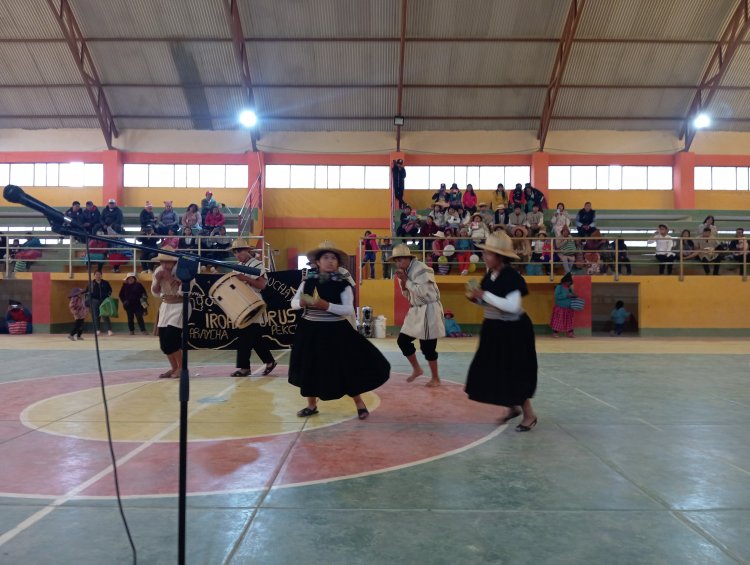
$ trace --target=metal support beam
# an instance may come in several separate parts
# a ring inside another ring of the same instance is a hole
[[[537,137],[540,143],[540,151],[543,151],[554,109],[555,104],[561,85],[564,72],[573,44],[577,27],[580,21],[584,5],[586,0],[571,0],[570,6],[559,45],[551,77],[548,85]]]
[[[256,113],[256,107],[253,92],[253,88],[249,66],[245,40],[238,5],[238,0],[223,0],[226,11],[236,58],[240,70],[242,85],[245,91],[245,95],[249,109]],[[252,150],[257,153],[257,131],[254,126],[250,131]]]
[[[689,150],[696,133],[693,123],[696,116],[707,108],[718,91],[718,87],[738,48],[750,29],[750,0],[740,0],[721,36],[719,43],[715,49],[691,102],[681,133],[680,138],[685,138],[685,151]]]
[[[107,148],[112,149],[112,139],[119,135],[102,84],[91,56],[86,41],[75,18],[68,0],[46,0],[49,6],[55,16],[82,77],[83,81],[104,135]]]
[[[407,0],[402,0],[401,9],[401,22],[399,56],[399,69],[397,91],[397,107],[396,116],[402,116],[402,110],[404,83],[405,49],[406,43],[407,15]],[[401,131],[401,125],[396,125],[396,152],[400,151]]]

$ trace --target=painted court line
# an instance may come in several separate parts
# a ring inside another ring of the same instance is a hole
[[[54,499],[50,504],[33,514],[17,525],[0,536],[0,547],[37,523],[56,509],[71,500],[80,493],[106,476],[112,473],[114,467],[110,465],[101,471],[72,489],[63,495]],[[148,440],[117,460],[118,469],[130,460],[165,437],[179,427],[179,420],[167,426]],[[209,407],[205,404],[197,404],[197,408],[189,411],[188,418]],[[220,392],[218,396],[226,394],[238,386],[239,382],[235,382]],[[257,372],[262,372],[262,366]]]
[[[576,387],[573,389],[609,407],[619,411],[619,408],[611,404],[610,404],[603,400],[582,390]]]

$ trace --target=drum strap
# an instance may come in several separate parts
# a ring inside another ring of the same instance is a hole
[[[177,304],[182,303],[182,298],[178,296],[166,295],[167,296],[162,296],[161,299],[164,303],[171,304]]]

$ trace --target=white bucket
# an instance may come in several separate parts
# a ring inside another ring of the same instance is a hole
[[[374,326],[373,337],[381,339],[386,337],[386,321],[387,321],[385,317],[381,315],[375,319]]]

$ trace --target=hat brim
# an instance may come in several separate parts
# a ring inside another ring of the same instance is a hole
[[[178,258],[173,256],[161,254],[160,254],[155,257],[156,258],[150,259],[150,261],[155,262],[177,262]]]
[[[342,264],[348,261],[348,255],[343,251],[339,249],[335,248],[320,248],[320,247],[309,251],[306,255],[309,262],[314,263],[316,259],[316,256],[322,255],[323,253],[330,252],[336,254],[339,260],[339,263]]]
[[[510,258],[517,260],[520,259],[518,255],[512,251],[507,250],[493,247],[485,244],[476,244],[476,248],[477,247],[485,251],[487,251]]]
[[[412,254],[407,254],[409,255],[403,254],[398,254],[400,255],[396,255],[392,256],[390,260],[393,261],[400,258],[414,258],[414,255]]]

